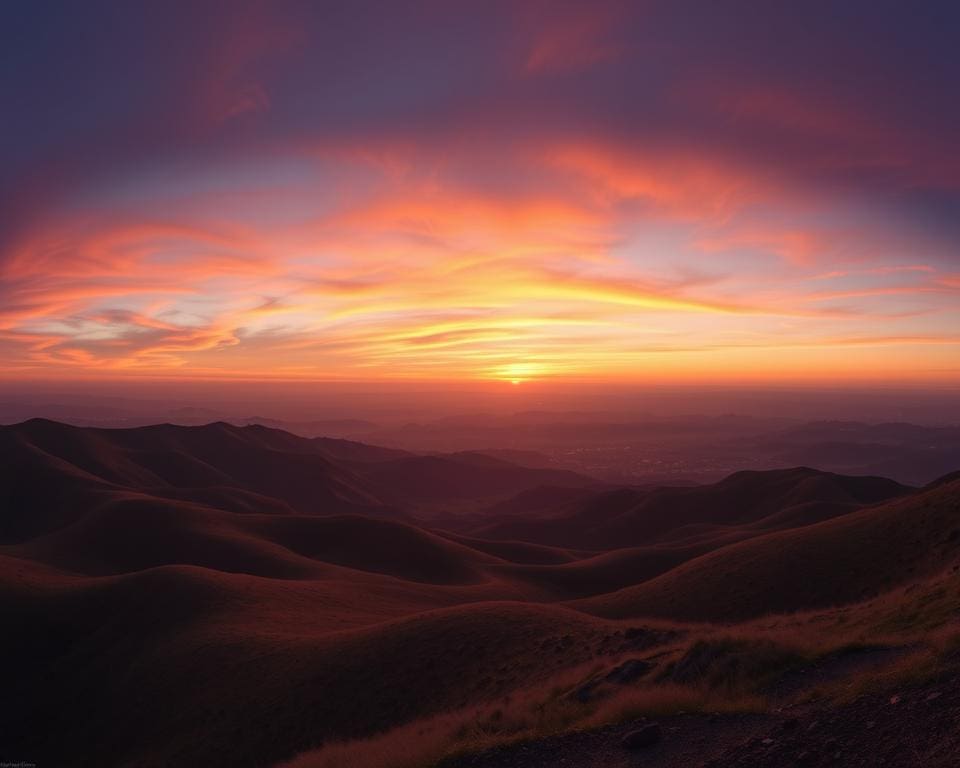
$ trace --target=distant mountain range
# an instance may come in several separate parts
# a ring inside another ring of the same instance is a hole
[[[346,439],[418,454],[481,453],[528,467],[571,470],[616,485],[656,484],[671,485],[713,482],[741,469],[781,469],[804,466],[841,474],[882,476],[910,485],[924,485],[960,465],[960,424],[922,425],[903,422],[871,423],[855,421],[804,421],[793,418],[754,417],[734,414],[718,416],[689,415],[616,417],[600,412],[531,411],[512,414],[485,414],[448,416],[428,421],[383,424],[361,418],[283,419],[225,414],[208,408],[177,408],[154,417],[46,406],[55,418],[82,426],[120,428],[166,422],[186,426],[202,426],[217,420],[237,426],[260,425],[311,438]],[[16,421],[24,406],[0,403],[0,420]]]

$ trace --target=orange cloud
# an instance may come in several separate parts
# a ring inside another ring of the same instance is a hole
[[[941,274],[935,265],[870,262],[871,241],[855,229],[842,233],[757,219],[751,212],[762,201],[809,211],[809,200],[764,175],[694,154],[642,152],[581,141],[557,141],[541,147],[515,146],[508,151],[527,184],[504,190],[472,184],[460,158],[426,164],[416,152],[386,148],[372,159],[337,150],[321,158],[368,180],[339,196],[323,195],[325,178],[278,198],[279,222],[272,222],[267,197],[262,218],[232,214],[235,191],[194,197],[161,218],[129,213],[49,218],[26,237],[0,269],[0,338],[11,372],[69,370],[103,374],[180,372],[189,376],[277,376],[332,378],[400,377],[525,379],[549,377],[723,377],[732,364],[744,375],[802,375],[797,360],[812,364],[818,354],[844,369],[835,349],[854,350],[863,375],[889,374],[877,350],[892,344],[928,360],[954,341],[923,326],[922,314],[948,311],[957,275]],[[685,236],[664,245],[633,245],[634,231],[667,223]],[[908,296],[920,306],[896,313],[869,300],[878,296]],[[824,273],[821,255],[838,253],[837,241],[852,255]],[[809,290],[813,279],[841,281],[835,290]],[[711,259],[723,254],[724,273],[714,274]],[[759,270],[755,251],[775,256]],[[300,210],[292,222],[284,209],[288,200]]]
[[[664,152],[652,150],[646,152],[584,142],[562,142],[544,149],[545,160],[548,164],[575,175],[588,185],[585,189],[598,201],[605,204],[627,200],[643,200],[654,206],[658,214],[723,224],[738,209],[765,196],[780,192],[770,179],[744,169],[735,170],[719,160],[687,151]]]

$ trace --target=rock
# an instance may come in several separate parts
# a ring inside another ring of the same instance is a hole
[[[599,684],[599,680],[594,679],[585,683],[569,693],[568,697],[580,703],[587,703],[594,698],[595,691]]]
[[[632,750],[650,747],[655,745],[661,741],[662,737],[662,730],[659,724],[655,723],[650,723],[627,733],[622,739],[621,744],[624,748]]]
[[[800,724],[800,720],[796,718],[791,718],[784,721],[781,725],[781,729],[784,731],[788,731],[796,729]]]
[[[889,698],[889,704],[894,705],[898,704],[901,700],[901,698],[899,695],[895,695]]]
[[[626,685],[634,682],[656,666],[652,663],[638,659],[631,659],[610,670],[604,677],[594,677],[567,694],[568,698],[572,699],[580,703],[587,703],[603,696],[605,691],[601,688],[603,683],[609,683],[615,685]]]
[[[605,677],[606,681],[621,685],[632,683],[650,671],[655,666],[652,663],[638,659],[631,659],[621,664],[610,671]]]
[[[936,691],[928,694],[925,698],[925,702],[930,702],[935,700],[939,698],[942,694]]]

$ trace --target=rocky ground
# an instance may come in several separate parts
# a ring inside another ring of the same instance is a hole
[[[782,705],[762,714],[683,714],[631,722],[592,731],[575,732],[554,738],[499,748],[446,761],[443,768],[629,768],[636,766],[674,766],[681,768],[783,768],[795,766],[885,766],[931,768],[960,766],[960,677],[952,675],[934,682],[890,693],[862,695],[842,705],[825,702]]]

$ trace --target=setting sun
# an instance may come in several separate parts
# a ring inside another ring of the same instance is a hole
[[[546,371],[544,366],[533,363],[512,363],[497,368],[493,373],[494,378],[509,382],[515,385],[528,381],[535,377],[544,375]]]

